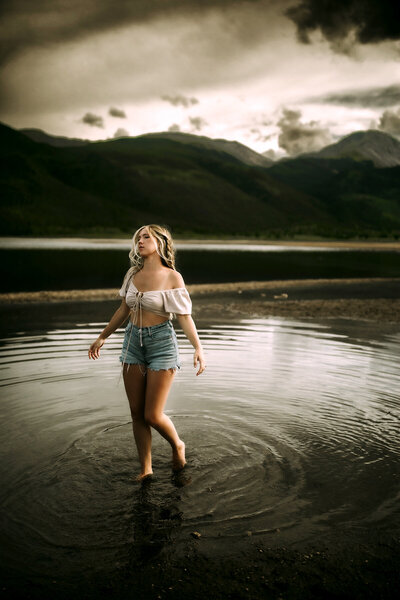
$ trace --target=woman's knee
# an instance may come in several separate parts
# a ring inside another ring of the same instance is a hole
[[[146,412],[144,416],[144,419],[147,424],[153,427],[155,427],[160,424],[163,415],[157,412]]]
[[[133,423],[134,422],[144,422],[145,420],[144,412],[142,408],[139,408],[130,406],[130,410]]]

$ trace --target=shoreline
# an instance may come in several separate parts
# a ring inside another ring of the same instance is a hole
[[[386,241],[373,239],[371,240],[333,240],[325,239],[303,240],[297,240],[246,238],[180,238],[174,235],[174,241],[175,245],[185,246],[198,245],[209,245],[207,244],[226,246],[237,245],[284,246],[282,247],[335,248],[340,249],[389,250],[400,251],[400,242],[393,239]],[[24,236],[20,237],[16,236],[0,236],[0,248],[13,248],[12,243],[17,247],[25,247],[29,246],[29,242],[36,242],[41,243],[55,241],[68,244],[72,242],[77,244],[82,243],[91,243],[95,248],[97,244],[124,245],[131,245],[131,236],[124,237],[90,237],[78,236],[74,237],[62,236],[58,237],[54,236]]]
[[[349,318],[400,323],[400,278],[355,278],[353,279],[318,279],[238,282],[187,285],[188,290],[193,299],[193,315],[195,319],[204,318],[212,318],[218,315],[241,318],[279,316],[307,318]],[[71,290],[4,293],[0,295],[0,304],[4,309],[19,305],[51,304],[56,303],[81,303],[120,300],[117,288],[109,289]]]
[[[301,247],[347,248],[350,249],[383,249],[400,250],[400,242],[392,240],[388,241],[368,241],[350,240],[348,241],[334,240],[268,240],[247,238],[238,240],[232,239],[225,240],[223,239],[184,239],[174,238],[177,244],[197,244],[242,245],[261,245]]]

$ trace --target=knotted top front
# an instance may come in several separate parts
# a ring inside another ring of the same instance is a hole
[[[185,287],[165,290],[155,290],[142,292],[137,289],[132,280],[126,278],[123,285],[119,291],[119,295],[125,298],[126,303],[133,313],[136,313],[136,325],[138,315],[141,320],[143,310],[171,319],[173,315],[180,314],[184,315],[191,314],[192,310],[192,303],[188,292]]]
[[[135,294],[134,292],[133,300],[131,304],[131,312],[134,313],[134,319],[133,323],[137,325],[139,320],[139,327],[142,328],[143,324],[143,316],[142,312],[143,308],[142,307],[143,293],[136,290]],[[138,318],[139,315],[139,319]]]

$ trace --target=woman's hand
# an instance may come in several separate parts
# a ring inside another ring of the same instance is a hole
[[[199,364],[199,369],[197,373],[196,372],[196,376],[200,375],[205,369],[206,367],[205,359],[203,353],[203,351],[200,347],[199,349],[195,349],[194,358],[194,368],[196,368],[198,362]]]
[[[89,359],[92,358],[94,359],[99,358],[100,354],[100,348],[104,345],[105,341],[105,339],[99,337],[96,341],[92,343],[89,349],[88,353]]]

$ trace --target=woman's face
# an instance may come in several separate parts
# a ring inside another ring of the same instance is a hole
[[[143,258],[150,255],[157,251],[157,240],[153,237],[151,235],[146,227],[141,229],[137,237],[138,252]]]

